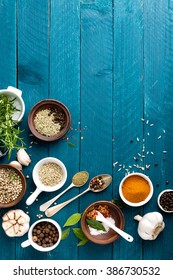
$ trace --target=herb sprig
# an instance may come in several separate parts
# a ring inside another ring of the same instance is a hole
[[[14,120],[13,119],[12,117],[14,112],[18,111],[14,104],[15,99],[11,100],[5,95],[1,94],[3,95],[0,95],[0,141],[0,148],[3,149],[8,149],[8,159],[10,159],[11,155],[13,149],[18,149],[22,148],[25,144],[23,140],[24,139],[20,137],[20,134],[24,131],[17,126],[18,122]]]

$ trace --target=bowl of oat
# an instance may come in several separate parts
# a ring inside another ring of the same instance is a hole
[[[35,104],[30,111],[28,117],[28,125],[33,135],[39,139],[45,141],[53,141],[57,140],[61,138],[67,133],[70,128],[71,122],[71,116],[69,111],[67,107],[62,103],[57,100],[51,99],[45,99]]]
[[[65,166],[63,162],[56,158],[52,157],[46,157],[39,161],[35,166],[32,172],[32,174],[33,180],[36,186],[36,188],[34,192],[29,196],[26,202],[27,205],[31,205],[42,191],[49,192],[53,192],[59,189],[65,184],[67,177],[67,171]]]
[[[0,208],[6,208],[11,207],[19,203],[25,194],[26,190],[26,181],[24,176],[23,173],[16,168],[8,164],[0,164]]]

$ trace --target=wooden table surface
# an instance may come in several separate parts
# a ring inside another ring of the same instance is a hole
[[[69,216],[74,213],[82,213],[89,204],[95,201],[104,199],[110,201],[115,198],[119,198],[118,191],[119,183],[125,175],[125,170],[143,172],[149,176],[154,186],[154,194],[151,200],[143,207],[136,208],[126,207],[122,209],[126,220],[125,230],[134,236],[134,243],[128,243],[122,237],[112,244],[101,246],[90,242],[83,246],[77,246],[78,241],[71,230],[69,237],[60,243],[58,248],[48,253],[41,253],[30,247],[22,249],[20,245],[27,237],[26,235],[20,238],[8,238],[0,228],[0,259],[40,259],[49,260],[53,259],[70,260],[108,259],[127,260],[139,259],[164,260],[173,258],[173,218],[171,214],[163,214],[165,223],[165,229],[155,241],[143,241],[137,234],[137,222],[133,219],[136,214],[143,214],[153,211],[160,211],[157,205],[157,196],[164,188],[172,188],[173,182],[173,160],[172,147],[173,127],[172,123],[173,109],[173,0],[49,0],[0,0],[0,88],[3,89],[10,85],[22,90],[26,108],[26,112],[20,127],[25,129],[23,136],[32,159],[30,166],[23,168],[24,174],[30,177],[27,181],[27,192],[24,198],[15,208],[19,208],[29,212],[32,223],[38,220],[39,206],[48,199],[52,198],[54,194],[41,193],[35,203],[27,208],[25,202],[30,193],[34,191],[35,187],[32,178],[32,170],[35,164],[41,159],[48,156],[56,157],[63,161],[67,168],[68,178],[62,190],[70,184],[73,175],[80,170],[87,170],[91,177],[102,173],[110,173],[113,178],[112,184],[104,192],[97,194],[89,192],[63,209],[53,217],[62,227]],[[66,139],[50,143],[41,142],[30,144],[36,140],[31,137],[27,122],[27,116],[32,106],[37,102],[47,98],[53,98],[62,102],[69,108],[72,118],[72,128],[68,133]],[[86,186],[80,189],[72,189],[59,199],[60,203],[70,198],[87,188]],[[140,158],[145,143],[145,158]],[[1,215],[8,210],[1,209]],[[11,160],[15,158],[16,152],[14,152]],[[133,157],[139,158],[137,164]],[[7,158],[0,162],[9,162]],[[147,171],[146,165],[151,167]],[[74,144],[73,148],[69,142]],[[139,166],[144,167],[143,171]]]

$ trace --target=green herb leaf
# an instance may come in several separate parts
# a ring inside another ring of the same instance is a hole
[[[70,228],[68,228],[62,231],[62,235],[61,240],[65,240],[69,235],[70,231]]]
[[[0,149],[4,149],[8,148],[8,159],[10,159],[11,155],[13,149],[23,148],[24,143],[22,138],[19,136],[22,132],[18,126],[18,122],[13,120],[12,115],[13,117],[13,113],[17,111],[17,110],[14,104],[14,99],[10,100],[7,96],[2,94],[1,96],[0,94],[0,121],[1,125],[0,134]]]
[[[88,240],[84,234],[81,228],[73,228],[73,232],[75,236],[79,239],[83,241],[84,240]]]
[[[89,242],[89,240],[87,239],[83,240],[82,240],[76,245],[78,246],[82,246]]]
[[[64,227],[69,226],[76,225],[74,224],[78,223],[81,218],[81,214],[80,213],[76,213],[72,215],[67,219],[67,220],[64,225]]]
[[[68,144],[70,147],[74,147],[75,146],[72,142],[68,142]]]
[[[86,219],[87,224],[91,227],[95,229],[100,230],[106,231],[103,225],[98,221],[94,219]]]
[[[123,207],[127,206],[122,200],[115,198],[111,200],[113,201],[112,202],[118,206],[119,208],[123,208]]]

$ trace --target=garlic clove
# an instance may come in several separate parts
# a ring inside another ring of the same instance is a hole
[[[13,161],[9,163],[10,165],[16,168],[21,171],[22,169],[22,165],[17,161]]]
[[[14,230],[15,234],[18,234],[19,230],[19,225],[17,224],[14,225]]]
[[[15,220],[17,220],[21,217],[21,213],[19,211],[15,211]]]
[[[10,237],[12,237],[16,235],[14,229],[13,225],[11,228],[10,226],[10,228],[6,230],[6,234]]]
[[[18,222],[18,224],[22,225],[23,224],[27,221],[26,220],[24,217],[20,216],[20,217],[17,222]]]
[[[11,227],[14,226],[8,221],[6,221],[2,223],[2,227],[5,231]]]
[[[7,215],[9,219],[10,220],[14,220],[15,216],[14,215],[14,211],[9,211],[7,214]]]
[[[8,215],[6,214],[4,214],[3,218],[2,216],[3,221],[8,221],[9,219]]]
[[[28,166],[30,164],[31,160],[29,156],[24,149],[19,149],[17,153],[17,159],[19,162],[21,164],[25,166]]]

